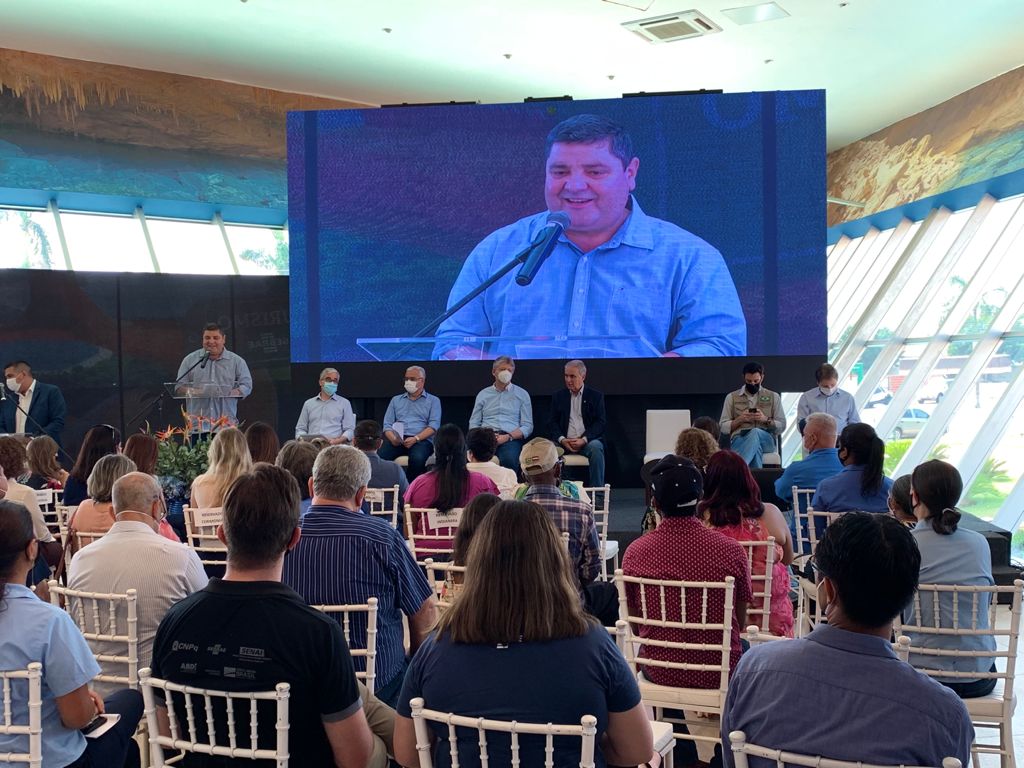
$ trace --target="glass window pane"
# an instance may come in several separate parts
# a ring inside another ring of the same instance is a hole
[[[249,226],[224,225],[241,274],[257,275],[264,274],[288,275],[288,238],[286,230]]]
[[[198,274],[233,274],[230,259],[219,227],[211,223],[202,223],[146,219],[154,248],[162,272]]]
[[[133,217],[109,216],[73,213],[61,211],[60,215],[72,267],[76,270],[107,271],[152,272],[153,267],[140,222]]]
[[[0,268],[65,269],[65,262],[53,216],[47,211],[27,211],[0,209]]]
[[[1003,436],[983,463],[976,477],[965,491],[959,505],[966,511],[990,521],[998,512],[1004,500],[1024,473],[1024,433],[1019,429],[1010,428],[1005,430]],[[1024,417],[1024,400],[1018,406],[1010,420],[1010,424],[1019,424]]]

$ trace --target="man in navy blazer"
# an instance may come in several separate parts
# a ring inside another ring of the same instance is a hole
[[[62,394],[57,386],[43,383],[34,379],[30,365],[24,361],[14,361],[4,366],[6,397],[0,405],[0,432],[8,433],[47,434],[60,444],[67,408]],[[19,411],[16,405],[20,405],[30,418]]]
[[[566,452],[585,456],[589,461],[589,486],[604,486],[605,464],[604,447],[602,441],[606,426],[605,400],[602,393],[584,385],[587,370],[583,360],[570,360],[564,367],[565,388],[553,394],[548,428],[551,439],[564,448]]]

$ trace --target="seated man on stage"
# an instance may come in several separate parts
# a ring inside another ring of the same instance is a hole
[[[344,444],[352,440],[355,423],[355,415],[349,400],[337,394],[340,377],[338,369],[328,367],[322,370],[319,377],[320,390],[317,395],[304,402],[295,429],[296,438],[319,435],[327,438],[330,444]]]
[[[33,377],[31,367],[26,361],[15,361],[4,365],[5,386],[10,392],[0,404],[0,433],[48,434],[60,446],[67,409],[62,393],[57,386],[40,382]]]
[[[586,366],[582,360],[570,360],[564,367],[565,388],[552,394],[548,429],[551,439],[563,447],[566,453],[583,455],[589,462],[589,486],[599,487],[604,485],[605,465],[604,446],[602,440],[606,425],[604,397],[602,393],[590,387],[584,387],[587,371]]]
[[[743,366],[744,386],[726,396],[720,421],[721,432],[731,436],[731,448],[742,456],[752,468],[762,468],[764,454],[775,451],[777,447],[776,436],[785,430],[786,420],[779,394],[763,388],[764,368],[759,362],[749,362]]]
[[[813,413],[821,413],[830,415],[835,419],[837,434],[849,424],[861,422],[853,395],[846,391],[838,388],[839,373],[832,365],[824,363],[815,370],[816,387],[803,393],[798,401],[797,412],[798,425],[803,432],[805,420]]]
[[[218,323],[207,323],[203,330],[203,347],[186,355],[179,367],[176,379],[178,395],[187,395],[200,392],[202,388],[214,385],[219,387],[227,393],[222,396],[206,396],[198,395],[187,400],[186,408],[193,417],[202,417],[194,423],[193,431],[200,432],[209,431],[209,422],[216,422],[223,418],[230,426],[238,425],[237,410],[238,401],[248,396],[252,390],[252,377],[246,362],[242,357],[226,349],[226,335]]]
[[[425,391],[425,369],[419,366],[411,366],[405,370],[404,383],[405,392],[392,398],[386,411],[384,422],[384,440],[378,453],[382,459],[393,461],[400,456],[408,455],[407,477],[411,481],[424,472],[426,463],[433,452],[433,437],[441,424],[441,406],[439,398]]]
[[[515,368],[515,361],[509,356],[499,356],[492,364],[493,385],[482,390],[477,394],[469,424],[469,428],[488,427],[496,432],[498,445],[496,454],[502,466],[518,472],[520,452],[525,441],[533,431],[532,405],[529,393],[511,383]]]

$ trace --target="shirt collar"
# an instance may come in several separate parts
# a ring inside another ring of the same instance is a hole
[[[37,383],[34,378],[28,389],[25,393],[20,395],[22,397],[33,395],[36,384]]]
[[[844,465],[841,472],[864,472],[865,466],[863,465]]]
[[[814,456],[824,457],[833,455],[838,457],[838,448],[832,447],[820,447],[822,448],[817,448],[811,451],[807,458]]]
[[[5,584],[3,593],[4,599],[24,599],[29,598],[38,600],[38,596],[30,589],[22,584],[12,583]]]
[[[705,528],[704,523],[700,521],[696,515],[680,516],[662,517],[657,529],[655,530],[660,530],[666,526],[670,529],[679,527],[680,528],[690,527],[696,524],[696,527]]]
[[[561,495],[561,493],[556,485],[536,485],[530,484],[525,495],[528,495],[534,493],[543,493]]]
[[[912,530],[916,531],[919,530],[927,531],[928,530],[932,530],[931,524],[926,520],[918,520],[916,524],[913,526]]]
[[[108,534],[123,532],[137,532],[139,533],[144,532],[159,536],[159,534],[144,522],[132,520],[116,520],[109,529]]]
[[[585,385],[581,385],[581,387],[578,394],[573,394],[570,390],[570,398],[579,396],[581,397],[584,391],[585,387]]]
[[[819,622],[806,639],[821,645],[852,653],[889,658],[898,659],[897,654],[893,651],[891,643],[883,638],[876,636],[844,630]]]
[[[629,201],[630,212],[626,219],[608,241],[598,246],[593,250],[612,249],[618,247],[623,244],[647,250],[653,250],[655,246],[655,237],[650,218],[642,210],[634,196],[630,194]],[[547,223],[547,214],[540,214],[530,237],[534,238]],[[568,238],[564,232],[559,236],[559,241],[568,244],[575,249],[579,250]]]
[[[242,596],[281,596],[301,599],[296,592],[279,581],[258,581],[252,582],[227,580],[219,578],[214,578],[210,579],[204,590],[211,593],[218,594]]]
[[[327,505],[323,504],[319,505],[311,505],[307,514],[315,512],[338,513],[349,513],[362,515],[362,511],[354,510],[338,505]]]
[[[500,390],[496,387],[496,383],[492,383],[490,388],[494,390],[499,395],[505,392],[512,393],[514,390],[516,385],[511,381],[506,387],[504,391]]]

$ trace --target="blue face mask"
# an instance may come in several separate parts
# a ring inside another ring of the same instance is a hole
[[[338,388],[338,384],[335,382],[328,381],[323,384],[323,392],[329,396],[333,396],[337,392]]]

